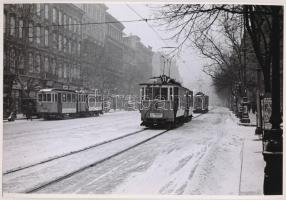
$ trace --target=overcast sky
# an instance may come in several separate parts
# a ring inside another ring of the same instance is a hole
[[[183,84],[191,89],[196,90],[200,89],[204,91],[208,92],[211,84],[210,78],[202,72],[202,69],[204,61],[198,54],[195,49],[188,48],[184,50],[181,56],[181,59],[178,59],[179,70],[181,75],[183,79]],[[153,51],[159,51],[163,50],[166,51],[170,51],[170,49],[162,49],[162,47],[171,46],[176,46],[176,42],[168,41],[163,42],[157,34],[150,28],[146,22],[133,22],[131,23],[123,23],[125,27],[124,31],[128,36],[129,34],[138,35],[141,39],[141,40],[146,46],[149,45],[153,47]],[[134,4],[130,3],[127,5],[126,3],[118,4],[113,3],[111,4],[105,4],[109,7],[108,12],[112,14],[116,18],[121,21],[128,20],[141,19],[133,10],[140,14],[143,18],[153,18],[150,7],[145,4]],[[163,31],[159,30],[163,28],[152,26],[162,38],[167,38],[168,34]],[[132,9],[127,6],[129,5]]]

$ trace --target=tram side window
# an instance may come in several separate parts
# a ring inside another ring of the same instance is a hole
[[[40,94],[42,93],[38,94],[38,101],[42,101],[42,94]]]
[[[75,102],[75,94],[72,94],[72,102]]]
[[[144,98],[144,92],[145,88],[143,87],[139,90],[141,90],[141,100],[145,99]]]
[[[63,93],[62,96],[62,102],[66,102],[66,94]]]
[[[170,99],[172,102],[173,98],[173,88],[171,86],[170,91]]]
[[[101,96],[96,96],[96,102],[100,102],[101,100]]]
[[[67,94],[67,102],[71,102],[71,94]]]
[[[58,96],[59,95],[55,94],[55,102],[59,101],[58,100]]]
[[[50,102],[51,102],[51,94],[47,94],[47,101]]]
[[[161,100],[167,100],[168,98],[167,99],[168,93],[168,88],[161,88]]]
[[[43,94],[43,101],[46,101],[46,94]]]
[[[174,105],[176,109],[178,108],[180,101],[179,100],[178,91],[178,87],[174,87],[174,104],[176,105]]]

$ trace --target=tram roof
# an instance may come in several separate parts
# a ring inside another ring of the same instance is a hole
[[[75,90],[64,89],[52,88],[46,88],[42,89],[38,92],[45,92],[60,91],[71,92],[75,92]]]
[[[156,86],[164,86],[162,85],[171,86],[176,86],[189,90],[189,89],[182,86],[181,83],[178,82],[174,79],[165,75],[162,75],[158,77],[153,77],[148,80],[148,82],[139,84],[139,85]]]

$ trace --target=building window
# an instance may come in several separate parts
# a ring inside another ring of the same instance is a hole
[[[62,35],[59,35],[58,46],[59,51],[63,50],[62,49]]]
[[[18,69],[24,69],[24,58],[23,53],[20,53],[19,56],[19,60]]]
[[[41,63],[40,55],[37,55],[36,57],[35,64],[35,68],[34,72],[36,73],[40,73],[40,69]]]
[[[15,36],[15,27],[16,29],[15,24],[15,17],[13,16],[11,16],[10,21],[10,34],[11,36]]]
[[[48,29],[45,29],[45,34],[44,32],[45,38],[44,36],[45,40],[44,44],[45,42],[45,46],[48,46],[49,41],[48,43],[49,39],[49,33]]]
[[[11,73],[15,73],[16,65],[16,56],[15,49],[11,49],[10,54],[10,60],[9,58],[10,62],[10,71]]]
[[[55,75],[56,63],[55,59],[52,59],[51,62],[51,70],[53,75]]]
[[[29,23],[29,27],[28,30],[29,34],[28,32],[29,41],[32,42],[33,42],[33,24],[31,23]]]
[[[57,11],[54,7],[53,10],[53,14],[52,12],[53,18],[53,23],[56,23],[57,19],[56,21],[57,18],[56,13],[57,15]]]
[[[45,5],[45,19],[49,19],[49,6],[47,5]]]
[[[58,48],[57,38],[57,34],[54,32],[52,35],[52,41],[53,39],[52,43],[53,41],[53,46],[55,49]]]
[[[62,64],[60,62],[58,69],[58,77],[61,78],[62,78]]]
[[[77,48],[78,54],[80,54],[81,46],[81,44],[79,42]]]
[[[44,70],[45,72],[49,72],[49,59],[46,57],[44,61]]]
[[[73,32],[76,32],[77,27],[76,23],[77,25],[77,21],[75,19],[73,22],[74,26],[73,24]]]
[[[67,16],[64,14],[63,15],[63,25],[66,25]]]
[[[77,68],[77,78],[80,79],[80,65],[78,65]]]
[[[71,41],[69,39],[68,44],[68,48],[70,55],[71,53],[71,49],[72,49],[71,45]]]
[[[63,78],[67,78],[67,63],[64,63],[64,71]]]
[[[31,54],[30,52],[28,58],[29,58],[28,62],[29,66],[29,72],[33,72],[34,70],[33,56],[32,52]]]
[[[69,23],[68,21],[69,27],[68,29],[71,31],[73,26],[72,25],[72,18],[69,18]]]
[[[23,38],[23,20],[19,20],[19,30],[18,28],[19,32],[19,38]]]
[[[36,15],[40,16],[41,14],[41,4],[36,4]]]
[[[40,44],[40,40],[41,38],[40,37],[41,33],[41,29],[38,25],[36,28],[36,40],[37,44]]]
[[[59,19],[59,25],[62,25],[62,13],[63,12],[59,11],[59,16],[58,21]]]
[[[66,52],[67,46],[67,38],[65,36],[64,38],[63,51]]]

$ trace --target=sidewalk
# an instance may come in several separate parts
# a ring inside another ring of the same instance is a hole
[[[263,159],[262,150],[262,142],[260,138],[259,140],[259,136],[255,135],[255,127],[246,127],[244,128],[253,130],[252,132],[246,131],[243,133],[245,137],[242,155],[242,169],[241,176],[240,189],[239,194],[242,195],[263,195],[263,191],[264,171],[265,163]],[[250,124],[255,124],[255,116],[256,115],[250,114],[250,118],[251,122]]]

